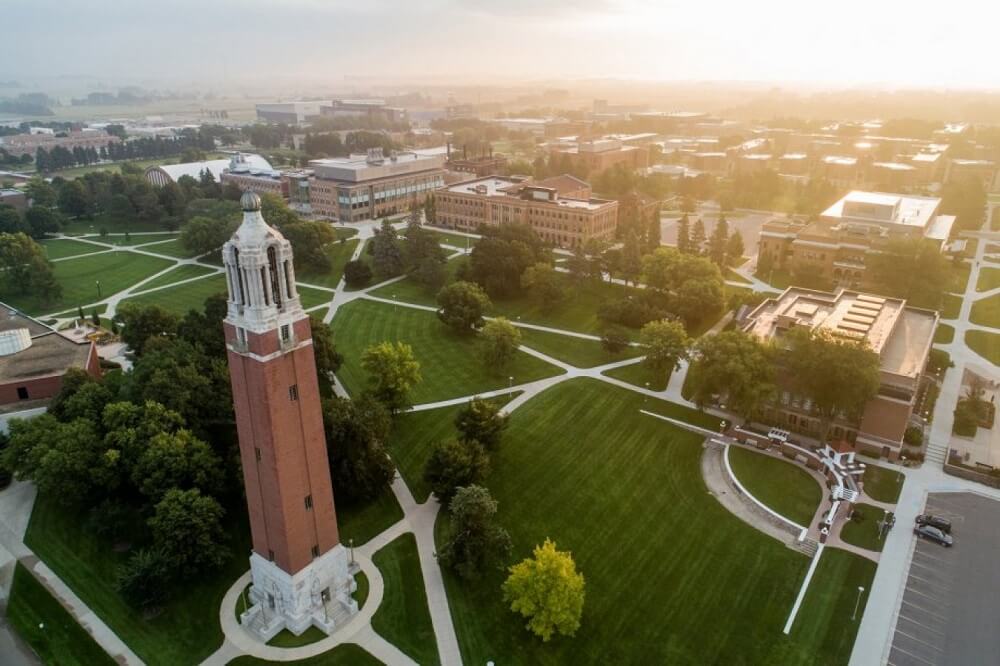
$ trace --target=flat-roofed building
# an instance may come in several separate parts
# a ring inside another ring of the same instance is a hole
[[[739,156],[736,160],[736,168],[738,173],[745,175],[752,175],[766,170],[771,168],[773,158],[772,155],[765,153],[746,153]]]
[[[832,439],[850,441],[863,453],[895,459],[899,457],[906,428],[910,425],[914,407],[926,379],[924,374],[938,320],[937,312],[911,307],[903,300],[848,290],[825,293],[792,286],[780,295],[762,302],[744,319],[743,330],[761,340],[772,343],[781,349],[786,335],[797,328],[826,333],[836,338],[862,343],[879,356],[880,384],[878,392],[865,406],[858,418],[841,417],[833,422],[829,435]],[[815,437],[821,434],[821,422],[807,398],[796,394],[792,378],[781,373],[779,352],[778,396],[765,410],[763,419],[771,424]]]
[[[98,150],[112,144],[120,142],[119,138],[102,130],[90,128],[65,132],[35,132],[11,135],[0,137],[0,147],[9,154],[16,157],[27,155],[34,157],[40,148],[50,152],[58,146],[70,151],[76,148],[94,149]]]
[[[176,164],[166,164],[147,167],[144,173],[146,180],[154,186],[161,187],[171,182],[176,182],[185,175],[198,180],[205,171],[211,176],[215,182],[221,182],[221,176],[232,164],[235,157],[231,158]],[[238,158],[250,168],[260,171],[273,171],[269,162],[260,155],[242,153]]]
[[[310,122],[320,117],[322,107],[328,107],[332,104],[332,100],[297,100],[284,102],[264,103],[256,104],[256,112],[258,119],[270,122],[290,124],[300,124]]]
[[[28,201],[27,194],[22,190],[11,188],[4,188],[0,190],[0,205],[8,205],[22,212],[28,209]]]
[[[807,175],[809,170],[809,163],[808,156],[804,153],[786,153],[777,159],[778,169],[778,174],[800,176]]]
[[[435,192],[436,224],[448,228],[474,232],[482,225],[524,224],[529,226],[543,239],[561,247],[575,247],[592,238],[611,240],[615,232],[618,216],[618,202],[613,200],[590,198],[573,198],[560,195],[559,186],[569,187],[569,181],[554,182],[554,178],[541,183],[521,182],[511,178],[489,177],[454,184]]]
[[[793,272],[808,266],[821,277],[834,283],[856,287],[867,284],[866,259],[868,254],[878,251],[896,238],[921,238],[943,252],[955,220],[954,216],[939,214],[941,200],[937,198],[873,192],[852,191],[821,214],[818,220],[808,223],[785,219],[768,221],[761,229],[759,245],[759,261]]]
[[[724,175],[728,173],[729,169],[729,159],[727,153],[718,151],[703,151],[688,153],[688,166],[701,172],[709,173],[715,175]]]
[[[559,142],[552,145],[550,149],[551,158],[567,160],[571,168],[581,170],[593,176],[601,173],[617,165],[621,165],[628,169],[646,168],[649,164],[649,151],[648,144],[640,145],[630,145],[617,138],[597,138],[570,142]]]
[[[308,165],[314,173],[309,185],[311,209],[313,213],[346,222],[374,219],[406,211],[413,203],[420,203],[434,190],[444,185],[446,151],[443,148],[393,153],[385,156],[381,148],[370,149],[366,154],[356,154],[348,157],[311,160]]]
[[[239,152],[230,159],[229,165],[220,175],[220,181],[224,186],[228,183],[233,183],[243,191],[249,191],[257,193],[258,195],[267,193],[279,196],[287,200],[289,198],[288,181],[283,176],[282,172],[272,169],[267,169],[255,166]]]
[[[906,163],[896,162],[872,162],[868,178],[869,182],[880,189],[907,190],[917,185],[917,178],[918,172],[915,166]]]
[[[929,183],[940,182],[942,177],[944,160],[941,152],[920,152],[910,157],[909,162],[917,171],[917,182],[922,183]]]
[[[858,166],[858,158],[851,156],[826,155],[820,159],[818,174],[837,187],[842,188],[849,188],[858,186],[860,182],[860,172]]]
[[[952,158],[947,161],[943,182],[947,183],[973,179],[979,180],[982,184],[984,191],[991,192],[1000,190],[1000,180],[995,161],[982,159],[964,159]]]
[[[343,117],[366,118],[392,123],[405,123],[408,119],[406,109],[398,107],[389,106],[383,99],[368,98],[360,99],[345,99],[333,100],[320,108],[320,114],[325,117]]]

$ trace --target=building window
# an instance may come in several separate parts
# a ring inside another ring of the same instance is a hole
[[[261,462],[261,451],[259,447],[255,447],[255,458],[257,462]]]
[[[312,548],[312,557],[315,558],[319,557],[320,553],[319,546],[315,544]]]
[[[311,495],[307,495],[304,501],[305,507],[307,510],[311,510],[313,506],[313,501]]]
[[[29,397],[28,388],[23,386],[17,388],[17,394],[19,400],[27,400]]]
[[[269,561],[274,562],[275,558],[274,551],[269,549],[268,554]]]
[[[286,343],[290,342],[291,338],[290,325],[286,324],[280,327],[280,337],[282,343]]]
[[[290,386],[288,390],[289,394],[289,399],[292,401],[297,401],[299,396],[298,391],[297,384],[295,384]]]
[[[236,331],[236,337],[238,345],[245,346],[247,343],[247,335],[245,329],[237,326]]]

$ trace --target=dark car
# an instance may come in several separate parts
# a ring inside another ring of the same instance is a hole
[[[917,516],[916,521],[916,525],[926,525],[934,527],[946,534],[951,534],[952,525],[951,522],[946,519],[939,516],[935,516],[930,514],[926,514]]]
[[[914,533],[920,538],[928,539],[938,543],[946,547],[951,547],[953,544],[953,539],[951,535],[947,534],[935,527],[928,525],[917,525],[914,529]]]

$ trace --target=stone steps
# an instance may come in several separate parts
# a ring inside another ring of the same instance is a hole
[[[943,465],[946,459],[948,448],[939,444],[929,443],[925,452],[925,461],[932,462]]]
[[[797,539],[789,544],[791,548],[800,552],[806,555],[810,558],[814,556],[818,549],[818,543],[812,539],[807,537],[807,538],[801,541]]]

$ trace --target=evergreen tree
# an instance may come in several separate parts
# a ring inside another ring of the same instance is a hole
[[[690,244],[690,253],[701,255],[706,238],[705,227],[701,218],[696,219],[696,220],[691,233]]]
[[[635,283],[641,274],[642,270],[642,258],[637,235],[633,232],[629,232],[625,239],[623,253],[623,263],[622,272],[626,283],[629,281]]]
[[[726,249],[727,260],[729,264],[734,265],[742,258],[745,248],[742,236],[739,230],[734,229],[727,242]]]
[[[404,263],[396,232],[388,219],[384,219],[380,228],[376,233],[371,242],[374,272],[382,279],[392,278],[403,273]]]
[[[687,254],[692,252],[691,230],[688,215],[684,214],[680,219],[678,223],[677,234],[677,240],[676,245],[679,252]]]
[[[652,251],[659,247],[661,243],[661,234],[660,213],[658,207],[651,212],[647,225],[646,238],[646,243],[647,251]]]
[[[709,241],[708,256],[715,264],[721,267],[725,265],[726,261],[726,248],[729,236],[728,227],[728,223],[724,215],[720,214],[716,225]]]

